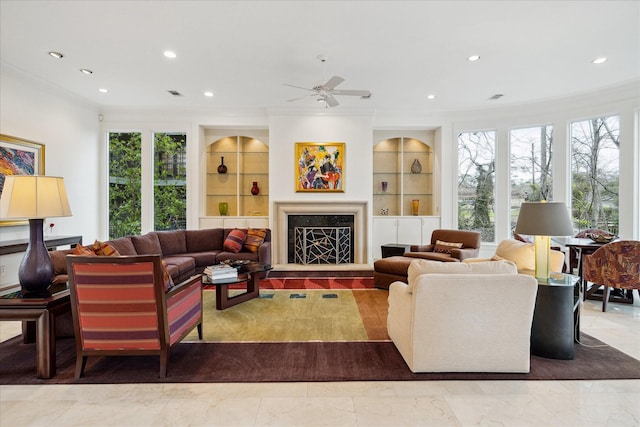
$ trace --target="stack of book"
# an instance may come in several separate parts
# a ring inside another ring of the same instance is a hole
[[[219,265],[209,266],[205,268],[204,272],[208,277],[211,283],[215,284],[219,284],[236,282],[238,279],[238,273],[236,268],[226,265],[221,264]]]

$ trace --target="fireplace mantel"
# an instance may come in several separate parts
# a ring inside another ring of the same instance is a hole
[[[353,239],[355,264],[367,264],[367,223],[368,201],[332,201],[324,200],[322,201],[275,201],[273,205],[273,227],[275,264],[288,264],[287,252],[288,226],[288,215],[354,215],[354,232]]]

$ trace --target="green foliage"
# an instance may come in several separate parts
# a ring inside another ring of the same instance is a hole
[[[141,133],[109,133],[109,239],[141,233],[142,200],[141,185]],[[186,134],[156,134],[154,144],[154,230],[182,229],[186,227]]]
[[[141,133],[109,133],[109,238],[112,239],[128,235],[141,234]]]

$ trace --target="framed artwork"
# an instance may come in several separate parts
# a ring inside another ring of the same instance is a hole
[[[323,143],[305,142],[297,142],[295,145],[295,158],[296,162],[295,169],[295,188],[296,192],[344,192],[345,160],[345,143],[341,142],[327,142]]]
[[[44,169],[45,163],[44,159],[45,149],[45,145],[6,135],[0,134],[0,197],[4,188],[5,176],[10,175],[44,175],[45,171]],[[0,220],[0,226],[11,226],[28,224],[27,220]]]

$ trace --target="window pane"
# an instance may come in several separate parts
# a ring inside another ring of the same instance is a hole
[[[572,213],[574,224],[578,230],[593,228],[602,229],[617,234],[618,230],[619,192],[619,116],[597,118],[571,123],[572,177]]]
[[[141,133],[108,133],[109,159],[109,240],[129,235],[137,235],[141,233]]]
[[[158,231],[163,230],[186,229],[186,133],[155,133],[154,138],[154,229]]]
[[[539,126],[528,128],[512,130],[510,134],[510,165],[511,199],[510,219],[511,229],[515,227],[522,202],[537,202],[543,200],[552,201],[552,126]]]
[[[458,225],[460,230],[471,230],[480,232],[482,236],[482,241],[491,242],[495,241],[495,220],[494,211],[495,147],[496,131],[481,131],[477,132],[462,133],[458,135]]]

